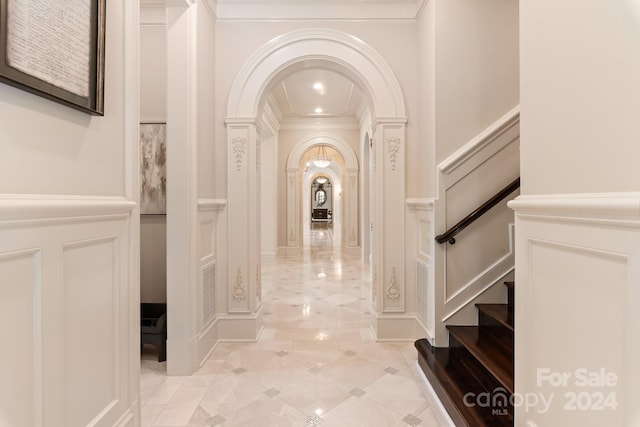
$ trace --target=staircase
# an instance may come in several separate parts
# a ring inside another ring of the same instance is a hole
[[[457,427],[488,427],[513,426],[513,408],[509,400],[514,391],[514,282],[506,282],[508,299],[508,304],[476,304],[478,311],[478,326],[447,326],[449,333],[449,347],[432,347],[426,339],[421,339],[415,342],[418,353],[419,364]]]

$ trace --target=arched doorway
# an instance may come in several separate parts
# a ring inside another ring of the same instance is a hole
[[[356,154],[348,143],[343,139],[339,137],[322,133],[318,133],[299,141],[293,148],[288,156],[286,168],[287,174],[287,190],[286,229],[287,233],[286,252],[282,255],[298,255],[302,244],[302,227],[303,203],[300,199],[301,189],[305,188],[302,181],[303,175],[300,169],[301,160],[306,153],[320,146],[327,146],[336,150],[342,157],[344,161],[343,182],[341,182],[342,196],[341,228],[343,232],[342,245],[345,249],[347,254],[355,256],[359,255],[358,226],[359,222],[358,207],[358,174],[359,168]]]
[[[229,271],[230,280],[228,313],[237,314],[245,329],[247,320],[253,320],[256,332],[260,327],[261,286],[259,199],[258,185],[260,152],[259,133],[261,112],[270,89],[283,77],[300,69],[315,67],[335,71],[349,78],[367,93],[372,118],[374,171],[371,187],[375,189],[372,255],[373,287],[372,299],[376,313],[376,323],[373,328],[377,335],[389,329],[380,323],[386,318],[405,311],[404,276],[404,155],[406,118],[403,95],[396,77],[382,57],[366,43],[350,34],[330,29],[303,29],[284,34],[267,43],[248,60],[238,74],[231,89],[226,118],[228,155]],[[299,244],[300,216],[298,203],[287,203],[287,243]],[[287,163],[287,194],[297,198],[299,179]],[[355,189],[356,212],[358,180],[357,161],[346,185]],[[354,235],[357,242],[358,231],[356,216]],[[318,142],[308,141],[310,147]],[[351,236],[351,225],[347,233]]]

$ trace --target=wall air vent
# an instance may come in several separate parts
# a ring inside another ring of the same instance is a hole
[[[212,321],[216,314],[215,305],[215,261],[202,268],[202,323],[204,327],[207,324]]]

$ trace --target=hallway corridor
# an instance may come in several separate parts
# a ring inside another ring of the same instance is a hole
[[[427,391],[416,363],[416,353],[412,343],[375,343],[370,328],[370,275],[359,259],[346,259],[335,245],[332,226],[315,225],[305,235],[306,246],[302,258],[278,258],[275,262],[265,262],[262,268],[264,329],[257,343],[220,343],[201,369],[190,377],[166,377],[165,363],[158,363],[153,354],[143,356],[141,370],[142,426],[197,427],[220,426],[364,427],[417,426],[435,427],[447,424]]]

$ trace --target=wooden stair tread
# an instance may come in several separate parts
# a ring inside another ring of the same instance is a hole
[[[512,332],[514,332],[514,324],[513,311],[510,310],[507,304],[475,304],[479,311],[490,317],[501,325],[505,327]]]
[[[474,326],[446,326],[452,336],[461,343],[463,347],[477,359],[487,371],[491,373],[504,387],[510,393],[514,393],[513,343],[513,336],[510,336],[506,331],[502,332],[496,331],[491,328],[486,328],[482,331],[480,327]]]
[[[486,388],[486,384],[479,381],[465,369],[464,364],[459,363],[459,359],[452,356],[450,348],[432,348],[426,339],[422,339],[415,342],[418,353],[418,361],[429,381],[457,427],[492,427],[513,426],[513,419],[511,411],[506,415],[493,414],[491,408],[476,406],[472,407],[464,404],[466,393],[474,393],[477,397],[480,393],[493,391]]]
[[[505,281],[504,284],[506,286],[509,288],[514,289],[515,283],[514,281]]]

